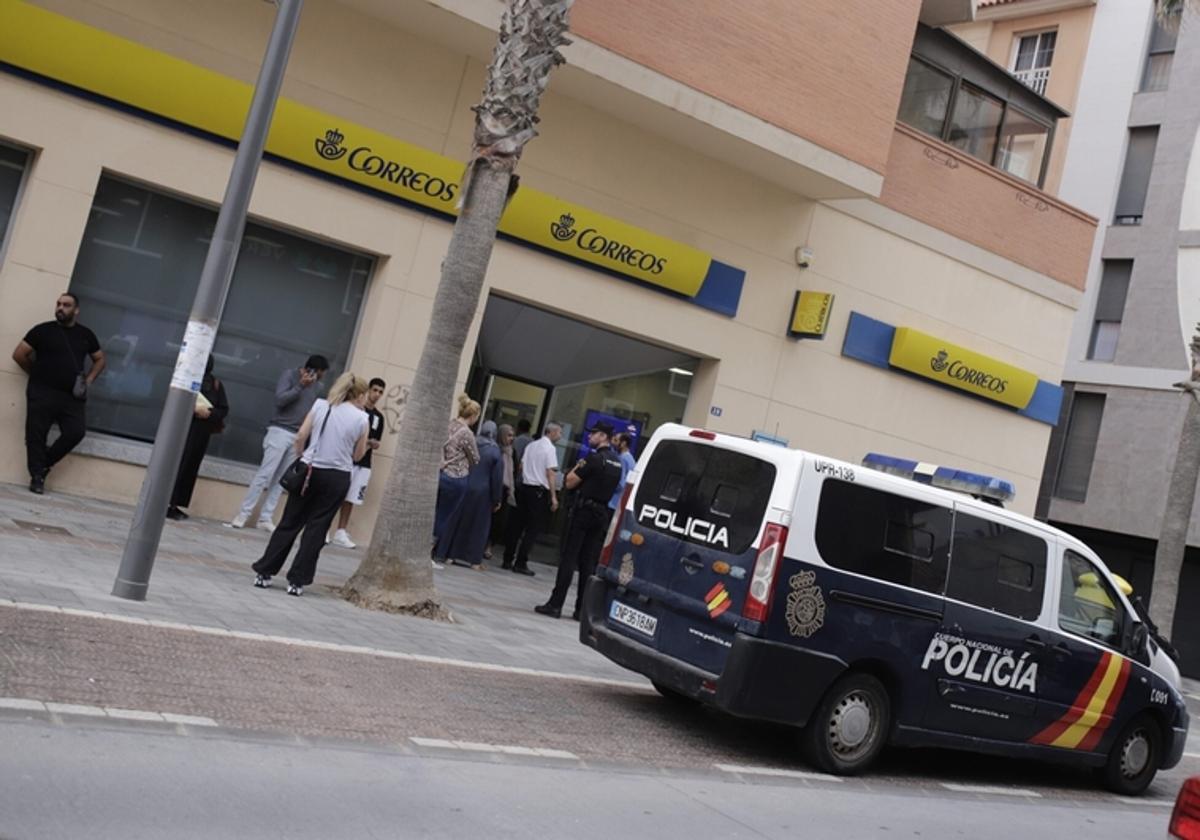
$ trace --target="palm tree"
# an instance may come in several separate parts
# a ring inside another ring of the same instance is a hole
[[[1166,637],[1171,636],[1187,539],[1200,471],[1200,323],[1191,343],[1193,362],[1191,378],[1174,386],[1181,389],[1188,402],[1171,476],[1155,558],[1150,605],[1151,619]]]
[[[1180,580],[1187,544],[1187,536],[1196,494],[1197,482],[1200,478],[1200,366],[1200,323],[1191,343],[1193,365],[1189,379],[1176,385],[1183,393],[1188,402],[1168,490],[1155,557],[1149,609],[1151,619],[1167,638],[1172,634]],[[1156,13],[1161,25],[1175,29],[1180,25],[1185,9],[1196,9],[1197,0],[1156,0]]]
[[[466,167],[460,211],[443,265],[429,329],[406,406],[401,444],[387,481],[380,512],[367,555],[343,589],[343,596],[363,607],[435,617],[446,616],[433,583],[430,555],[438,472],[465,338],[476,312],[500,217],[517,184],[515,169],[525,145],[536,136],[540,98],[547,85],[551,69],[564,61],[557,48],[567,43],[568,11],[574,0],[508,0],[481,102],[477,107],[472,152]]]

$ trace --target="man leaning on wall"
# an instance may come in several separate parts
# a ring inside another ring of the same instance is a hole
[[[294,457],[291,450],[299,429],[318,396],[318,384],[330,366],[325,356],[315,354],[310,356],[302,367],[285,369],[280,375],[275,391],[275,412],[268,425],[263,442],[263,457],[259,468],[252,480],[238,512],[227,527],[243,528],[265,490],[267,495],[260,511],[256,527],[269,532],[274,531],[273,514],[282,493],[280,479]]]

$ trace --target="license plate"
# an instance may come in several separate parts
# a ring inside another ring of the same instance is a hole
[[[652,638],[655,632],[657,624],[656,618],[617,601],[612,601],[610,609],[610,619],[633,629]]]

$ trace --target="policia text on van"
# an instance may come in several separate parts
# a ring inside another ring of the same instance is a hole
[[[1124,794],[1142,793],[1158,770],[1179,763],[1189,726],[1177,669],[1153,640],[1103,564],[1086,546],[1063,532],[972,498],[846,463],[714,433],[671,425],[659,428],[630,479],[595,576],[586,591],[580,639],[618,663],[648,676],[663,694],[697,699],[737,715],[800,726],[799,741],[811,763],[831,773],[854,773],[868,767],[885,744],[936,745],[1067,762],[1095,768],[1109,787]]]

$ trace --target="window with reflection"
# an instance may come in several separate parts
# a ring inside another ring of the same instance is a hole
[[[916,58],[910,58],[898,116],[899,120],[925,133],[940,137],[945,123],[954,83],[953,77]]]
[[[141,441],[153,439],[216,219],[215,210],[106,176],[99,182],[69,288],[80,297],[81,321],[96,333],[106,354],[108,366],[89,391],[88,422],[91,429]],[[214,349],[214,373],[224,383],[231,407],[225,430],[212,438],[208,456],[258,464],[263,431],[273,412],[275,384],[284,368],[299,367],[310,354],[324,354],[332,364],[322,390],[345,368],[373,262],[371,258],[252,222],[246,227]]]
[[[965,152],[990,164],[993,160],[997,146],[999,131],[1004,111],[1004,102],[968,84],[963,83],[955,101],[947,138],[947,142]]]
[[[1036,184],[1041,176],[1049,135],[1049,126],[1016,107],[1009,105],[1005,113],[996,160],[997,167],[1017,177]]]

